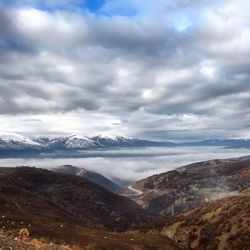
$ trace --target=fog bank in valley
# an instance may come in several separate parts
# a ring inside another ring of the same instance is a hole
[[[178,167],[194,162],[220,158],[221,159],[244,156],[250,154],[250,149],[227,149],[215,147],[188,147],[184,148],[156,148],[134,149],[129,149],[102,151],[103,157],[95,157],[95,152],[92,152],[92,157],[84,158],[68,158],[60,159],[56,158],[22,159],[0,159],[0,166],[6,167],[10,166],[12,167],[26,165],[52,169],[51,168],[61,165],[69,164],[85,168],[85,169],[98,172],[112,179],[117,179],[135,181],[156,174],[172,170]]]

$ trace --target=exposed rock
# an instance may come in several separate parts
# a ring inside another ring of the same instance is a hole
[[[29,237],[29,232],[27,228],[22,228],[21,230],[20,228],[19,234],[19,238],[23,240],[27,240]]]

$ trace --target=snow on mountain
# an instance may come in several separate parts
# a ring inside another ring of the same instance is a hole
[[[221,146],[231,148],[250,148],[250,139],[244,139],[206,140],[198,142],[176,143],[165,141],[151,141],[125,137],[114,135],[110,135],[102,134],[95,136],[90,137],[74,135],[63,136],[53,137],[48,137],[28,138],[24,136],[14,133],[0,133],[0,151],[9,151],[13,152],[18,151],[31,151],[52,152],[56,151],[77,150],[83,149],[87,150],[98,149],[104,149],[134,147],[171,147],[198,146]]]
[[[74,135],[63,136],[53,137],[48,137],[28,138],[18,134],[14,133],[2,133],[0,136],[0,149],[5,150],[14,150],[12,149],[20,150],[33,149],[38,150],[36,149],[50,150],[64,150],[85,149],[89,150],[91,149],[95,149],[119,147],[123,147],[144,146],[146,141],[135,139],[114,135],[98,134],[100,135],[90,137]]]
[[[42,147],[43,146],[39,143],[32,140],[28,138],[23,136],[16,133],[4,133],[0,134],[0,147],[1,149],[10,150],[14,149],[18,150],[31,149],[38,149]]]
[[[74,135],[71,135],[67,140],[65,144],[66,148],[69,149],[86,148],[95,148],[96,146],[95,142],[91,139],[86,137]]]
[[[87,137],[83,136],[73,135],[69,135],[69,136],[49,137],[40,137],[34,140],[38,141],[37,142],[41,143],[47,147],[45,148],[52,149],[60,150],[67,149],[87,149],[96,148],[95,142],[91,139]]]
[[[134,144],[132,143],[136,141],[137,140],[120,136],[112,135],[105,135],[101,134],[96,136],[91,137],[92,141],[93,139],[97,145],[101,147],[122,146],[128,146]]]
[[[45,148],[52,149],[60,150],[67,149],[94,149],[98,148],[117,147],[131,146],[138,140],[134,139],[126,138],[121,136],[111,135],[105,135],[101,134],[99,135],[90,137],[74,135],[55,137],[49,138],[51,137],[40,137],[34,140],[37,142],[42,144],[47,147]]]
[[[70,135],[70,136],[57,137],[49,139],[44,138],[42,139],[45,143],[48,148],[67,149],[89,149],[102,148],[114,146],[123,146],[131,144],[133,141],[133,139],[125,138],[126,137],[117,136],[101,135],[90,137],[74,135]],[[41,139],[38,141],[41,142]]]
[[[123,139],[123,140],[127,140],[130,138],[126,138],[121,136],[106,134],[100,134],[96,136],[91,137],[94,138],[96,138],[110,140],[117,141]]]

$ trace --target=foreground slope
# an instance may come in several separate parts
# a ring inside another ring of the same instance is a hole
[[[138,250],[183,250],[183,247],[179,247],[177,243],[162,234],[151,232],[146,233],[138,232],[110,233],[111,232],[92,230],[90,231],[87,229],[82,230],[80,227],[79,231],[68,231],[67,233],[71,235],[71,239],[74,243],[70,244],[64,242],[64,240],[57,238],[55,243],[55,239],[48,239],[43,237],[39,238],[33,236],[28,238],[24,240],[15,236],[18,234],[13,231],[4,232],[0,231],[0,246],[5,250],[66,250]],[[78,238],[75,236],[78,235]]]
[[[226,198],[202,205],[202,206],[192,211],[177,217],[168,222],[166,226],[163,230],[163,233],[189,249],[194,249],[201,250],[205,249],[210,250],[214,249],[223,250],[246,250],[250,249],[250,196],[246,194]]]
[[[146,231],[150,228],[159,228],[161,219],[143,210],[133,202],[124,197],[119,196],[91,182],[83,177],[56,173],[47,170],[25,167],[16,168],[0,169],[0,225],[2,229],[12,235],[16,235],[21,228],[27,228],[32,238],[43,238],[56,243],[65,243],[82,247],[93,246],[93,249],[135,249],[136,246],[145,246],[140,249],[151,249],[149,247],[155,247],[152,249],[178,249],[172,241],[156,232],[141,233],[140,230]],[[136,229],[138,231],[130,231]]]
[[[40,208],[36,203],[40,202],[42,207],[47,206],[49,209],[60,210],[59,216],[65,213],[86,225],[97,225],[100,227],[120,231],[143,226],[151,221],[155,217],[142,209],[132,201],[124,197],[119,196],[105,189],[83,177],[56,173],[48,170],[25,167],[15,168],[1,169],[0,172],[1,204],[5,204],[1,209],[1,211],[12,209],[18,209],[24,212],[26,207],[31,210],[33,205],[37,209],[35,213],[47,211]],[[12,206],[14,202],[17,206]]]
[[[138,190],[138,195],[135,193],[131,193],[131,187],[125,190],[124,193],[142,206],[156,213],[157,213],[169,216],[173,216],[182,212],[188,211],[202,204],[221,198],[234,195],[242,192],[250,187],[250,157],[244,157],[243,158],[224,160],[216,160],[196,163],[180,168],[176,170],[156,175],[147,178],[136,183],[132,187],[134,190]]]

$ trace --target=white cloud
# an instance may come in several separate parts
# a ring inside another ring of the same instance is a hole
[[[249,102],[246,97],[250,94],[249,81],[250,77],[248,56],[250,52],[249,1],[211,1],[208,5],[207,1],[149,1],[135,0],[129,4],[138,11],[131,16],[121,16],[114,9],[124,7],[126,1],[108,1],[104,8],[113,8],[113,15],[103,15],[96,13],[62,10],[46,11],[28,7],[18,8],[1,8],[0,13],[1,26],[0,31],[2,39],[0,46],[0,112],[5,119],[2,128],[10,128],[14,131],[40,133],[47,131],[54,132],[58,129],[61,133],[73,132],[83,134],[101,131],[152,138],[169,138],[171,131],[176,137],[191,138],[204,137],[245,136],[249,125]],[[35,122],[36,116],[46,117]],[[24,117],[28,118],[25,122],[17,122]],[[239,126],[238,120],[242,121]]]

